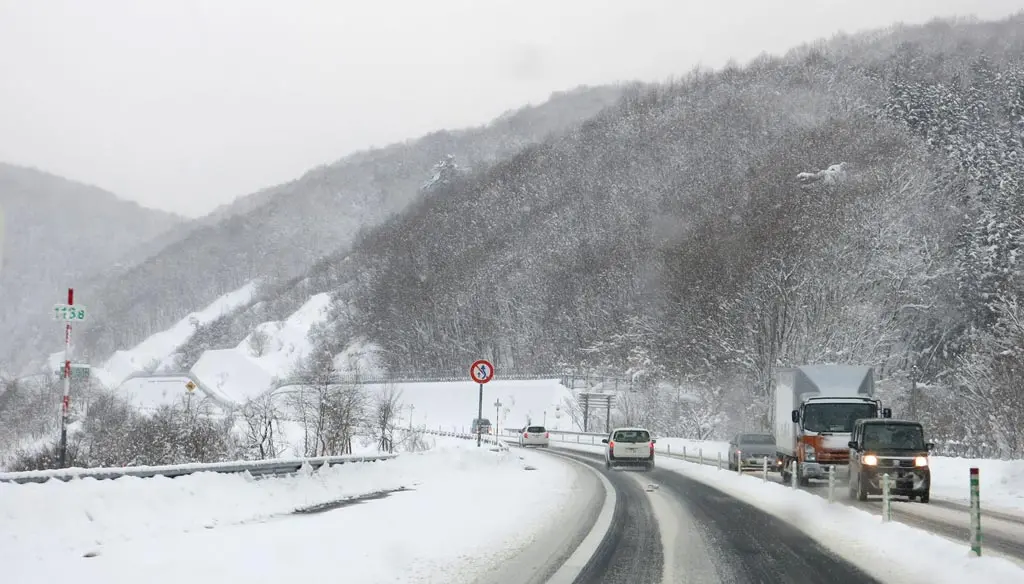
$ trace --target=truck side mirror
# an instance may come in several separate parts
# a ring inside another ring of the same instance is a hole
[[[883,408],[882,413],[883,418],[887,418],[887,419],[892,417],[892,410],[889,408]]]
[[[608,438],[603,438],[601,442],[605,444],[607,444],[609,442]]]
[[[848,446],[850,449],[857,450],[858,446],[857,442],[855,441],[848,441]]]
[[[925,444],[925,447],[928,452],[932,451],[935,445],[933,445],[935,444],[930,442]]]
[[[793,410],[791,413],[791,418],[792,422],[797,423],[799,423],[800,419],[800,414],[799,410]]]

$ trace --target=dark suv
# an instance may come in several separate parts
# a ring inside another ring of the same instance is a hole
[[[930,498],[930,480],[929,453],[933,447],[932,443],[925,443],[923,426],[919,422],[875,418],[858,420],[854,425],[849,444],[850,450],[850,475],[848,488],[850,497],[866,502],[868,495],[880,495],[882,491],[882,476],[887,473],[890,477],[890,494],[894,496],[905,496],[912,500],[919,498],[922,503],[928,503]]]

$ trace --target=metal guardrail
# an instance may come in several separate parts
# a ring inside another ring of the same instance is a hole
[[[353,455],[247,461],[236,461],[220,463],[201,463],[177,465],[97,468],[77,468],[0,473],[0,482],[21,484],[32,483],[43,483],[52,479],[64,481],[87,478],[105,480],[126,477],[150,478],[158,476],[173,478],[203,472],[228,473],[240,473],[247,472],[254,477],[280,476],[296,473],[307,466],[314,470],[327,466],[333,466],[343,464],[381,461],[395,458],[399,454]]]
[[[374,455],[351,455],[245,461],[236,461],[217,463],[199,463],[175,465],[120,467],[53,469],[49,470],[10,472],[0,472],[0,483],[13,483],[17,484],[42,483],[52,480],[69,481],[75,479],[111,480],[123,477],[152,478],[158,476],[173,478],[203,472],[227,474],[247,473],[256,478],[294,474],[307,466],[313,470],[326,466],[332,466],[349,463],[362,463],[389,460],[400,455],[383,453]],[[420,429],[423,434],[454,437],[469,440],[476,440],[476,434]],[[508,446],[494,435],[484,434],[481,440],[504,449]]]
[[[461,432],[454,432],[439,430],[420,429],[421,432],[429,435],[453,437],[461,439],[472,440],[476,440],[476,434]],[[481,434],[481,441],[496,445],[500,449],[508,449],[508,445],[496,435],[488,434]]]

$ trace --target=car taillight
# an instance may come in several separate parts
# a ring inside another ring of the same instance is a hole
[[[609,448],[612,449],[613,449],[615,444],[614,441],[609,441]]]
[[[529,437],[528,433],[524,432],[523,436],[524,438],[528,438]]]
[[[548,439],[549,437],[549,432],[545,432],[545,438]]]
[[[653,456],[655,452],[655,446],[654,442],[650,442],[649,445],[650,451],[650,455]]]

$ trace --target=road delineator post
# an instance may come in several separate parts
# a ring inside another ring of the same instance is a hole
[[[891,488],[890,481],[891,479],[889,473],[882,474],[882,518],[883,522],[887,522],[891,521]]]
[[[763,461],[762,474],[763,482],[768,482],[768,456],[763,457]]]
[[[835,465],[830,465],[828,472],[828,501],[831,505],[835,500],[836,472]]]
[[[982,553],[981,515],[980,500],[979,469],[973,466],[970,470],[970,496],[971,550],[975,555],[980,557]]]

